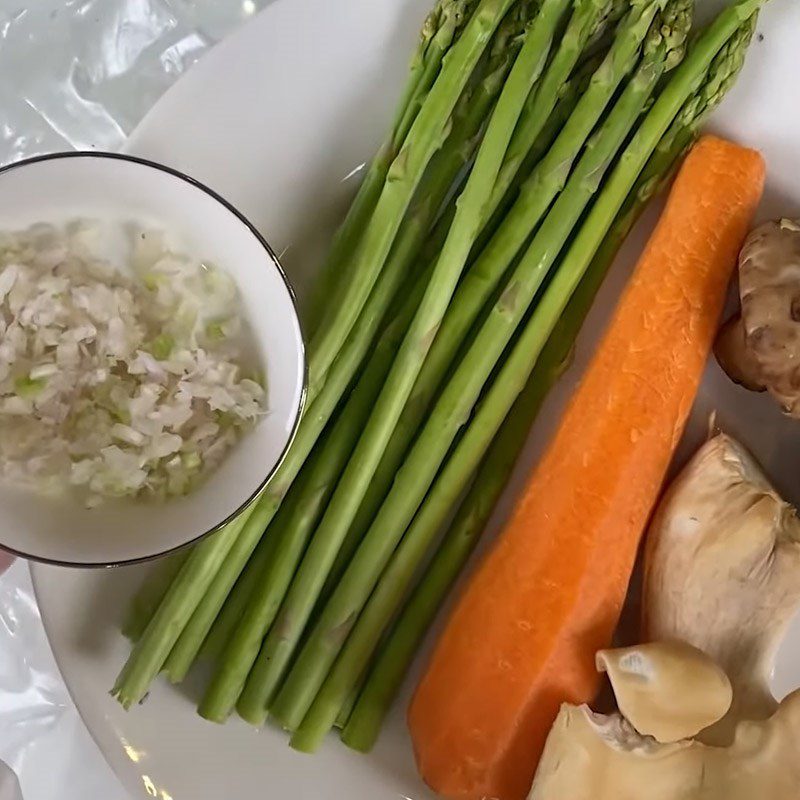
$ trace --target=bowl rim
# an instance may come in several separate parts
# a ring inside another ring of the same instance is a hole
[[[240,516],[262,493],[282,464],[296,436],[306,403],[308,391],[308,362],[302,324],[295,291],[276,253],[264,237],[243,213],[221,195],[197,179],[177,169],[153,160],[123,153],[99,150],[77,150],[42,154],[0,166],[0,180],[7,173],[38,163],[66,159],[78,159],[93,158],[123,161],[158,171],[177,179],[206,194],[239,220],[266,252],[286,288],[299,331],[299,356],[302,374],[302,386],[292,422],[292,428],[282,452],[274,465],[252,493],[228,516],[210,528],[183,543],[153,554],[114,561],[83,562],[54,559],[25,552],[9,546],[0,541],[0,550],[22,559],[52,566],[80,569],[110,569],[146,563],[165,558],[193,545],[220,531],[228,524]]]

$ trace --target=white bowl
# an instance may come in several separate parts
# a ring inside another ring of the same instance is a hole
[[[209,189],[172,169],[128,156],[100,153],[65,153],[18,162],[0,170],[0,230],[19,229],[37,222],[63,223],[78,218],[132,222],[163,230],[187,255],[215,263],[232,276],[240,290],[245,315],[258,344],[262,373],[266,375],[268,413],[233,449],[220,468],[189,495],[162,503],[115,502],[90,510],[71,500],[47,498],[0,482],[0,547],[29,559],[74,566],[109,566],[139,561],[168,553],[219,529],[257,496],[282,460],[298,424],[305,392],[305,360],[301,330],[291,289],[273,251],[240,213]]]

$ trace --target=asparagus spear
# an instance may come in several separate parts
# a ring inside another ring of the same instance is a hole
[[[199,714],[210,721],[224,722],[236,705],[251,667],[257,656],[263,639],[272,624],[312,532],[336,484],[336,480],[357,441],[363,422],[382,386],[391,363],[391,355],[404,335],[425,288],[428,275],[423,275],[407,298],[402,310],[381,337],[365,370],[349,397],[346,405],[316,454],[301,487],[292,511],[278,532],[279,538],[274,555],[265,566],[259,577],[258,590],[253,592],[224,652],[223,658],[199,707]],[[246,697],[242,708],[247,712]],[[255,719],[254,725],[264,720]]]
[[[444,145],[433,158],[413,199],[398,233],[385,268],[387,272],[399,270],[405,274],[416,260],[428,265],[434,259],[425,255],[419,258],[430,229],[448,196],[460,188],[458,184],[480,141],[486,118],[491,112],[520,48],[529,16],[538,5],[539,0],[524,0],[501,22],[489,49],[488,64],[477,67],[475,84],[467,87],[460,98],[453,115],[451,131]]]
[[[309,344],[309,387],[313,393],[321,384],[357,319],[380,273],[407,208],[429,162],[447,135],[447,123],[461,94],[493,35],[514,0],[481,0],[456,44],[451,48],[438,76],[408,133],[399,154],[393,161],[374,209],[352,258],[350,276],[345,293],[331,309]]]
[[[748,14],[752,15],[764,0],[740,0],[718,18],[700,39],[690,58],[669,84],[626,149],[553,279],[492,386],[441,478],[446,490],[426,504],[411,531],[407,547],[401,547],[397,570],[401,579],[425,544],[424,536],[417,538],[416,529],[429,532],[443,521],[463,482],[478,465],[483,454],[534,366],[539,355],[639,175],[686,100],[708,69],[708,65]],[[367,635],[362,641],[356,640],[347,657],[339,661],[292,741],[297,749],[314,750],[330,726],[371,651]],[[360,566],[365,570],[372,569],[373,577],[366,595],[359,593],[359,582],[363,588],[367,582],[361,574],[347,586],[351,571],[346,575],[339,592],[340,607],[325,620],[327,613],[337,598],[336,594],[317,627],[326,636],[344,638],[385,564],[378,546],[369,554],[363,546],[356,559],[364,553],[368,556]],[[364,628],[381,631],[388,619],[380,597],[368,617],[362,617]],[[529,266],[541,264],[544,255],[535,240],[524,260]],[[312,633],[305,651],[320,657],[331,640],[325,637],[316,648],[309,647],[316,636]],[[398,477],[399,489],[408,489],[402,473]],[[383,601],[392,600],[391,581]],[[597,149],[603,136],[602,132],[593,143]]]
[[[259,584],[260,578],[274,554],[280,536],[274,536],[274,528],[268,536],[262,536],[256,548],[223,604],[199,650],[197,657],[211,661],[218,661],[224,650]],[[270,527],[281,527],[280,518],[289,506],[291,495],[300,481],[296,481]]]
[[[442,5],[435,23],[437,30],[426,47],[422,67],[419,73],[419,78],[407,98],[407,102],[401,104],[401,112],[397,120],[394,138],[396,155],[407,136],[415,119],[421,108],[427,95],[439,74],[443,60],[453,43],[458,39],[477,4],[477,0],[460,0]],[[391,164],[386,163],[387,170]]]
[[[268,535],[262,536],[246,567],[232,588],[204,640],[192,639],[193,645],[202,644],[196,655],[216,660],[223,654],[237,626],[250,606],[254,593],[259,590],[270,565],[280,554],[287,528],[292,525],[295,516],[306,503],[310,486],[314,481],[314,473],[318,459],[318,454],[316,449],[305,462],[298,476],[292,484],[274,518],[269,524]],[[183,650],[181,661],[186,658],[185,672],[190,668],[189,647],[183,634],[163,667],[174,681],[181,679],[177,673],[176,654]],[[330,432],[327,428],[323,433],[320,442],[323,447],[330,438]]]
[[[455,436],[477,400],[479,394],[550,267],[582,213],[598,189],[606,169],[630,131],[664,71],[667,57],[680,30],[687,33],[689,15],[674,13],[655,20],[650,27],[641,64],[596,136],[591,140],[566,187],[531,245],[537,260],[531,269],[529,256],[525,257],[445,390],[429,421],[437,432],[433,441],[426,441],[425,428],[396,479],[393,489],[303,648],[272,708],[274,715],[291,730],[302,722],[331,664],[393,550],[430,485]],[[309,714],[310,720],[294,743],[299,747],[311,747],[331,727],[344,697],[323,697]],[[403,491],[403,477],[411,463],[416,491]],[[691,8],[690,0],[674,0],[667,10]],[[425,464],[416,464],[422,441],[425,445]],[[665,27],[667,18],[674,20],[674,34]],[[448,411],[457,409],[457,419]]]
[[[126,618],[122,626],[122,631],[125,636],[134,642],[140,638],[156,611],[165,594],[190,554],[190,549],[186,548],[158,562],[148,574],[138,590],[130,605]]]
[[[695,137],[695,126],[701,124],[699,117],[692,125],[680,126],[666,135],[651,158],[547,342],[523,391],[517,399],[480,465],[474,484],[460,507],[442,542],[380,650],[354,706],[345,721],[342,739],[349,747],[365,752],[372,749],[384,720],[417,651],[438,610],[473,551],[506,484],[544,399],[569,364],[573,344],[597,292],[620,247],[653,196],[659,193],[669,181],[684,152]],[[396,567],[394,559],[379,583],[379,591]],[[357,639],[362,624],[360,619],[344,649]],[[428,498],[440,491],[442,479],[438,478]],[[376,602],[377,591],[370,599],[369,604]]]
[[[253,571],[260,573],[247,581],[242,593],[247,592],[252,605],[246,615],[229,616],[225,625],[227,642],[233,626],[237,628],[236,635],[203,701],[200,712],[204,716],[219,721],[228,715],[236,701],[262,639],[272,621],[274,605],[282,599],[286,581],[291,578],[316,517],[309,509],[322,509],[326,504],[384,379],[392,358],[413,314],[428,278],[429,272],[405,300],[404,309],[381,337],[331,436],[320,453],[312,482],[298,502],[304,510],[280,534],[282,550],[293,555],[280,561],[281,567],[261,561],[253,565]],[[400,231],[386,271],[405,271],[419,250],[426,232],[456,178],[469,160],[485,118],[502,86],[519,48],[519,38],[528,22],[524,13],[508,14],[497,32],[485,76],[460,99],[455,115],[453,129],[444,148],[435,156]],[[269,578],[261,575],[269,568]],[[251,588],[259,580],[259,589]]]
[[[217,614],[266,527],[278,509],[284,496],[368,351],[378,327],[421,245],[428,226],[461,167],[468,159],[483,118],[481,112],[490,107],[508,68],[508,55],[514,52],[513,38],[500,32],[494,43],[495,58],[491,60],[488,73],[468,99],[462,97],[448,146],[438,153],[420,188],[419,195],[399,234],[391,257],[359,319],[338,357],[318,398],[309,391],[308,404],[295,441],[285,461],[258,502],[226,530],[206,542],[190,557],[186,575],[169,593],[167,607],[148,636],[134,651],[114,690],[124,705],[139,701],[170,652],[169,675],[174,682],[183,679]]]
[[[423,359],[449,302],[478,228],[482,206],[491,190],[512,132],[531,87],[540,75],[557,25],[569,0],[544,0],[539,14],[531,26],[492,115],[465,188],[458,200],[458,208],[452,229],[423,298],[349,464],[342,477],[292,584],[273,631],[269,635],[246,688],[249,718],[265,713],[265,707],[293,652],[350,522],[368,485],[372,468],[376,465],[401,411]]]
[[[630,7],[630,0],[611,0],[611,7],[609,11],[595,31],[587,45],[584,58],[590,58],[594,57],[599,53],[605,52],[613,39],[615,26],[624,18]]]
[[[193,551],[177,580],[168,593],[154,620],[133,650],[112,691],[126,707],[139,701],[180,637],[184,641],[171,659],[170,675],[174,681],[182,679],[221,606],[257,543],[265,527],[277,510],[284,496],[351,379],[369,346],[382,316],[396,290],[401,284],[403,275],[391,270],[384,270],[360,318],[359,324],[351,333],[319,397],[315,401],[313,386],[309,393],[309,405],[292,448],[265,493],[245,514],[217,535],[205,541]]]
[[[132,651],[111,692],[126,709],[141,700],[190,622],[193,628],[184,636],[185,645],[172,661],[171,676],[176,681],[182,679],[217,614],[268,524],[274,516],[307,457],[351,382],[369,348],[392,299],[404,281],[405,273],[398,271],[386,271],[381,277],[360,317],[359,325],[352,331],[318,396],[310,397],[293,444],[263,494],[247,511],[221,531],[195,547],[161,603],[156,613]]]
[[[578,101],[588,88],[591,78],[603,59],[593,58],[582,64],[575,73],[560,89],[556,106],[544,124],[539,135],[523,161],[512,188],[522,182],[530,174],[548,152],[574,111]],[[450,205],[439,217],[422,250],[422,259],[427,262],[434,261],[441,251],[455,216],[455,205]],[[480,253],[499,227],[506,209],[501,205],[490,220],[483,225],[481,233],[473,246],[470,256],[470,262],[476,253]]]
[[[183,644],[172,657],[169,672],[174,681],[184,678],[196,650],[263,530],[279,507],[281,501],[368,350],[379,323],[405,276],[405,272],[419,248],[428,224],[439,205],[433,198],[444,196],[458,171],[469,156],[470,147],[482,120],[480,113],[490,103],[505,75],[498,64],[498,69],[488,75],[478,88],[475,105],[463,103],[465,112],[458,116],[452,139],[452,146],[437,154],[438,166],[432,166],[415,208],[405,222],[389,267],[381,277],[351,336],[343,349],[317,402],[311,397],[296,440],[286,460],[257,504],[244,514],[254,517],[247,525],[248,517],[244,516],[192,554],[187,574],[175,590],[171,590],[170,611],[160,616],[160,621],[139,649],[132,654],[127,673],[121,674],[118,684],[128,681],[119,699],[126,701],[125,695],[142,695],[160,667],[158,660],[166,657],[183,630]],[[155,647],[158,653],[143,671],[144,659]],[[239,550],[231,554],[231,549],[244,528]],[[213,577],[218,565],[224,562],[227,570]],[[189,616],[195,624],[186,630]],[[209,592],[209,580],[215,580]]]
[[[343,268],[353,256],[362,233],[374,209],[392,163],[398,154],[430,88],[441,70],[442,61],[468,20],[476,0],[439,0],[422,25],[419,45],[412,58],[407,79],[389,135],[371,163],[342,225],[335,235],[327,258],[315,287],[306,326],[309,332],[314,332],[322,319],[324,308],[330,304],[343,277]]]
[[[328,576],[318,602],[320,609],[329,598],[373,518],[388,488],[382,490],[380,485],[374,487],[372,483],[348,531]],[[558,104],[547,121],[537,141],[530,150],[523,169],[530,171],[547,152],[573,110],[584,90],[594,69],[590,69],[586,74],[582,71],[562,87]],[[443,220],[450,219],[444,234],[452,222],[452,213],[455,207],[451,205],[443,216]],[[439,236],[439,222],[430,237]],[[442,248],[440,243],[432,248],[433,252],[437,252]],[[380,472],[376,472],[373,483],[377,483],[380,477]]]
[[[604,26],[607,17],[613,8],[610,0],[578,0],[568,25],[561,39],[559,47],[540,83],[529,96],[526,107],[514,132],[489,200],[484,211],[484,222],[491,218],[519,171],[524,159],[537,139],[549,115],[555,107],[561,89],[572,73],[593,35]]]
[[[371,297],[366,310],[377,305],[375,313],[370,312],[373,322],[383,315],[392,295],[396,294],[422,245],[426,233],[437,212],[476,146],[485,115],[497,96],[519,48],[518,39],[527,21],[517,13],[508,16],[501,25],[493,41],[490,58],[483,77],[462,96],[457,107],[451,133],[444,147],[434,157],[398,235],[387,265],[376,286],[377,297]],[[226,560],[225,564],[182,633],[165,664],[165,671],[176,683],[185,677],[219,609],[261,534],[256,524],[247,527]],[[363,359],[376,329],[362,321],[353,335],[351,345],[342,351],[351,355],[340,357],[334,365],[334,373],[322,391],[317,409],[324,398],[322,422],[326,421],[358,364]],[[329,473],[338,461],[329,457],[325,459]],[[533,0],[526,0],[521,8],[530,9]],[[300,439],[305,442],[306,429],[301,427]],[[384,347],[377,350],[387,352],[387,361],[393,353]],[[311,432],[316,436],[321,429],[318,424]],[[300,529],[294,529],[292,536],[301,536]],[[265,510],[271,514],[275,508],[274,504]],[[406,330],[408,322],[403,322],[402,331]]]
[[[210,584],[245,524],[248,515],[244,514],[216,535],[209,537],[194,548],[179,572],[142,635],[136,643],[111,692],[126,709],[143,699],[153,678],[157,675],[187,619],[197,602],[197,587]]]
[[[592,76],[572,115],[568,119],[555,142],[528,179],[520,196],[484,251],[467,272],[456,293],[417,378],[412,391],[378,465],[370,476],[370,483],[350,530],[350,542],[359,541],[376,514],[413,439],[472,325],[521,248],[566,182],[572,165],[617,89],[634,64],[660,3],[639,0],[627,15],[609,52]]]
[[[577,6],[562,40],[559,51],[542,82],[542,89],[531,92],[511,143],[491,200],[486,210],[482,231],[473,248],[473,253],[480,253],[499,225],[503,214],[523,183],[545,153],[537,151],[542,135],[551,124],[553,114],[537,136],[536,131],[541,124],[540,107],[546,103],[550,90],[544,90],[546,83],[557,88],[558,106],[561,102],[567,84],[561,69],[576,47],[583,28],[598,5],[603,9],[577,60],[578,69],[569,82],[574,86],[576,79],[582,84],[594,73],[602,58],[597,58],[607,53],[614,41],[614,27],[630,10],[630,0],[584,0],[583,6]],[[438,225],[434,240],[435,252],[440,251],[452,220],[442,219]],[[546,139],[551,145],[555,135]],[[567,114],[558,130],[568,118]],[[579,94],[586,89],[585,84]]]

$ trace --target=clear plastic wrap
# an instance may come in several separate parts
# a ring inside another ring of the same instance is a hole
[[[92,0],[0,0],[0,164],[44,152],[77,148],[115,150],[159,96],[217,40],[267,4],[269,0]]]
[[[105,800],[124,800],[128,797],[105,762],[82,722],[61,679],[47,640],[36,604],[27,563],[19,561],[0,577],[0,800],[17,800],[20,786],[24,800],[82,800],[98,798]],[[15,785],[14,772],[19,777],[19,787]]]
[[[17,767],[21,748],[34,732],[44,733],[55,725],[64,712],[68,702],[66,691],[56,675],[34,598],[26,565],[20,561],[6,573],[0,586],[0,717],[4,734],[0,742],[0,754],[7,763]]]
[[[0,759],[21,775],[25,769],[38,740],[57,727],[69,705],[68,697],[55,669],[36,606],[26,565],[19,561],[0,579]],[[0,763],[0,798],[15,798],[12,778]]]
[[[50,151],[94,148],[115,151],[163,92],[223,36],[270,2],[265,0],[89,0],[0,0],[0,165]],[[19,788],[9,767],[18,776],[24,800],[83,800],[87,798],[122,800],[126,797],[82,724],[59,675],[41,623],[26,564],[18,562],[0,577],[0,800],[17,800]]]

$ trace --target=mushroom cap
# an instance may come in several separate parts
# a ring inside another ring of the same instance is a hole
[[[596,658],[598,670],[608,673],[621,713],[639,733],[651,736],[661,743],[669,743],[692,737],[725,716],[732,703],[732,687],[727,675],[711,658],[697,648],[682,642],[657,642],[619,649],[598,651]]]

